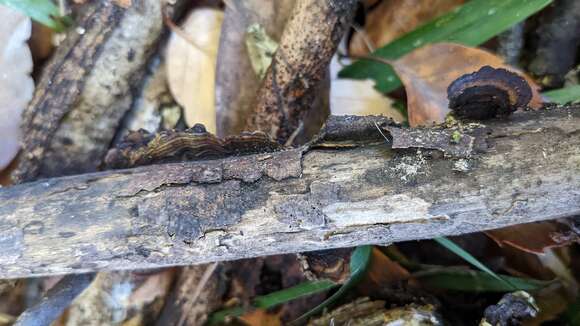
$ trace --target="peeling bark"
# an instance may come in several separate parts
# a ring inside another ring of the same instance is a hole
[[[437,150],[444,143],[400,149],[390,148],[376,129],[375,122],[393,135],[393,144],[401,137],[419,138],[417,132],[433,133],[431,129],[396,129],[383,118],[363,117],[332,118],[316,143],[299,149],[206,161],[177,163],[51,179],[0,189],[0,278],[10,278],[104,270],[148,268],[164,266],[196,264],[258,256],[393,242],[467,233],[534,221],[572,216],[580,213],[580,111],[577,107],[517,113],[507,120],[488,122],[485,133],[467,127],[463,132],[483,145],[467,156],[454,156]]]

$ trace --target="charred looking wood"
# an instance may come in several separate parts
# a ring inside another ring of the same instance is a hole
[[[577,106],[564,108],[515,113],[508,118],[488,120],[485,133],[464,131],[475,140],[469,144],[483,143],[486,147],[472,147],[469,155],[446,153],[442,141],[426,144],[420,132],[433,133],[428,129],[408,129],[386,124],[382,118],[366,117],[367,126],[354,117],[332,118],[326,130],[335,142],[350,143],[354,146],[336,148],[313,145],[295,149],[201,161],[164,164],[44,180],[0,189],[0,277],[10,278],[117,269],[134,269],[195,264],[276,254],[300,252],[455,235],[529,222],[580,215],[580,110]],[[361,135],[378,125],[391,135],[392,141],[387,143],[379,138],[340,138],[341,134],[353,136],[358,133],[342,127],[350,124],[358,127]],[[465,146],[451,138],[445,146]],[[322,135],[316,144],[327,142]]]

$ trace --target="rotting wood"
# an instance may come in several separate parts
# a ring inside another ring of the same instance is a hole
[[[466,131],[463,136],[476,137],[470,156],[446,156],[438,150],[420,148],[391,149],[376,130],[375,122],[387,129],[394,128],[383,119],[370,117],[334,117],[328,123],[317,145],[279,152],[235,157],[217,160],[168,164],[50,179],[0,189],[0,277],[8,278],[84,272],[98,270],[131,269],[193,264],[277,254],[429,238],[445,235],[461,234],[534,221],[580,215],[580,110],[577,106],[533,112],[517,113],[505,121],[490,121],[486,126]],[[420,130],[433,134],[431,129],[399,129],[393,140],[411,135],[414,140]],[[443,148],[449,144],[427,144],[431,148]]]

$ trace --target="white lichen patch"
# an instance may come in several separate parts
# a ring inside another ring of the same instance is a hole
[[[462,172],[467,172],[469,171],[471,167],[469,161],[468,161],[465,159],[460,159],[456,161],[455,161],[453,165],[453,171]]]
[[[420,175],[427,175],[426,166],[426,160],[419,149],[416,156],[408,156],[402,157],[400,162],[394,166],[390,168],[392,172],[399,176],[402,181],[406,182],[411,180]]]
[[[413,197],[403,194],[397,195],[387,195],[374,199],[355,202],[340,202],[329,205],[323,208],[323,211],[330,223],[339,227],[344,227],[365,225],[397,223],[428,220],[436,217],[429,214],[429,209],[432,205],[419,197]]]

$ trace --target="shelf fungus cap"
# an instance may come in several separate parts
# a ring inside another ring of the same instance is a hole
[[[490,66],[484,66],[476,72],[461,76],[450,84],[447,90],[447,94],[449,101],[449,107],[453,112],[456,117],[461,118],[477,120],[491,119],[497,116],[505,116],[509,115],[518,109],[527,106],[532,97],[532,89],[523,77],[511,71],[501,68],[494,68]]]

